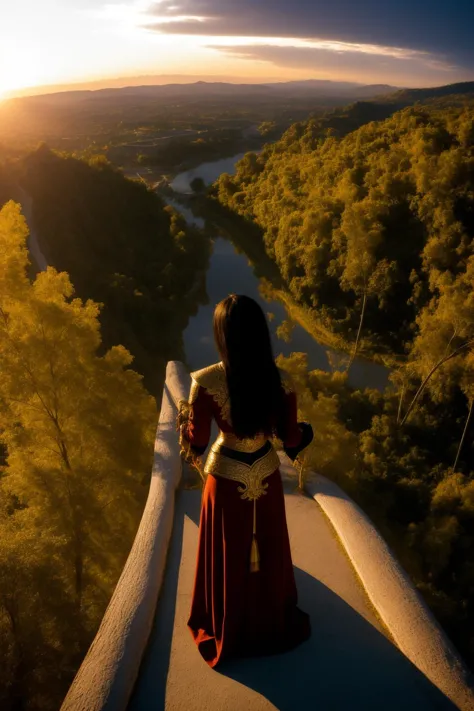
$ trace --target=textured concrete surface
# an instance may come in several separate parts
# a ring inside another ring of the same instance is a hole
[[[311,614],[312,638],[291,653],[263,659],[252,659],[228,663],[217,670],[211,670],[199,655],[186,626],[194,575],[200,504],[200,491],[179,491],[166,576],[149,642],[128,711],[230,711],[278,709],[282,711],[330,711],[353,709],[364,711],[419,711],[455,708],[391,642],[378,619],[339,541],[318,504],[308,497],[293,493],[286,494],[287,515],[301,607]]]
[[[370,599],[398,647],[415,666],[453,701],[460,710],[470,711],[474,710],[474,686],[472,677],[449,640],[412,584],[406,573],[395,558],[385,541],[365,514],[337,485],[321,476],[316,476],[307,486],[308,491],[323,509],[337,533]]]
[[[154,463],[148,499],[132,549],[96,636],[61,707],[62,711],[121,711],[125,709],[136,679],[142,657],[153,622],[158,596],[165,571],[167,552],[173,526],[175,497],[175,492],[181,478],[181,464],[176,426],[176,408],[174,400],[187,395],[189,377],[183,368],[170,363],[167,370],[167,377],[155,443]]]

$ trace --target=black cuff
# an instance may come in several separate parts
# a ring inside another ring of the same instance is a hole
[[[299,454],[312,442],[314,436],[312,427],[310,423],[304,422],[299,422],[298,425],[302,433],[302,437],[301,441],[299,445],[295,447],[283,447],[284,451],[293,462]]]

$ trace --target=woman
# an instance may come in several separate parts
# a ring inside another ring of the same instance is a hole
[[[189,402],[183,404],[180,417],[181,443],[188,458],[194,461],[203,454],[209,442],[212,419],[216,420],[220,433],[212,447],[205,466],[206,479],[202,503],[197,564],[193,597],[188,626],[203,658],[212,667],[230,656],[246,656],[281,652],[293,648],[310,636],[309,617],[297,607],[297,594],[290,550],[278,456],[269,438],[275,436],[282,440],[286,452],[293,460],[312,439],[311,425],[297,422],[296,397],[287,378],[277,369],[273,357],[268,326],[263,312],[256,302],[245,296],[231,295],[216,306],[214,317],[214,335],[222,362],[192,374],[192,383]]]

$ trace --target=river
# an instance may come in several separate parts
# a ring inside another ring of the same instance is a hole
[[[197,314],[190,321],[184,333],[184,341],[187,360],[192,369],[198,369],[218,360],[212,332],[212,316],[215,305],[230,293],[245,294],[255,299],[262,307],[265,313],[271,314],[269,322],[275,354],[289,355],[293,352],[303,352],[307,354],[308,365],[311,369],[332,370],[338,362],[347,362],[347,355],[336,352],[317,342],[303,327],[296,325],[288,343],[278,338],[276,332],[279,325],[288,318],[284,305],[278,301],[267,302],[261,295],[259,289],[260,283],[245,255],[239,253],[229,240],[217,237],[214,241],[206,282],[209,304],[200,307]],[[203,164],[197,168],[178,174],[170,185],[176,193],[187,194],[193,193],[190,184],[195,177],[200,177],[208,184],[212,183],[224,172],[233,173],[237,162],[243,154],[233,157]],[[356,359],[351,368],[349,375],[349,382],[353,387],[362,388],[367,387],[383,390],[388,382],[388,369],[381,365],[364,359]],[[192,215],[191,211],[176,202],[169,200],[184,216],[189,221],[202,226],[202,221]]]

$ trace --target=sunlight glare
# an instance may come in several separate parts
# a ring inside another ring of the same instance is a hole
[[[43,83],[49,80],[48,73],[44,71],[41,57],[35,56],[34,52],[27,47],[11,42],[3,42],[0,51],[0,98],[4,98],[10,91]]]

